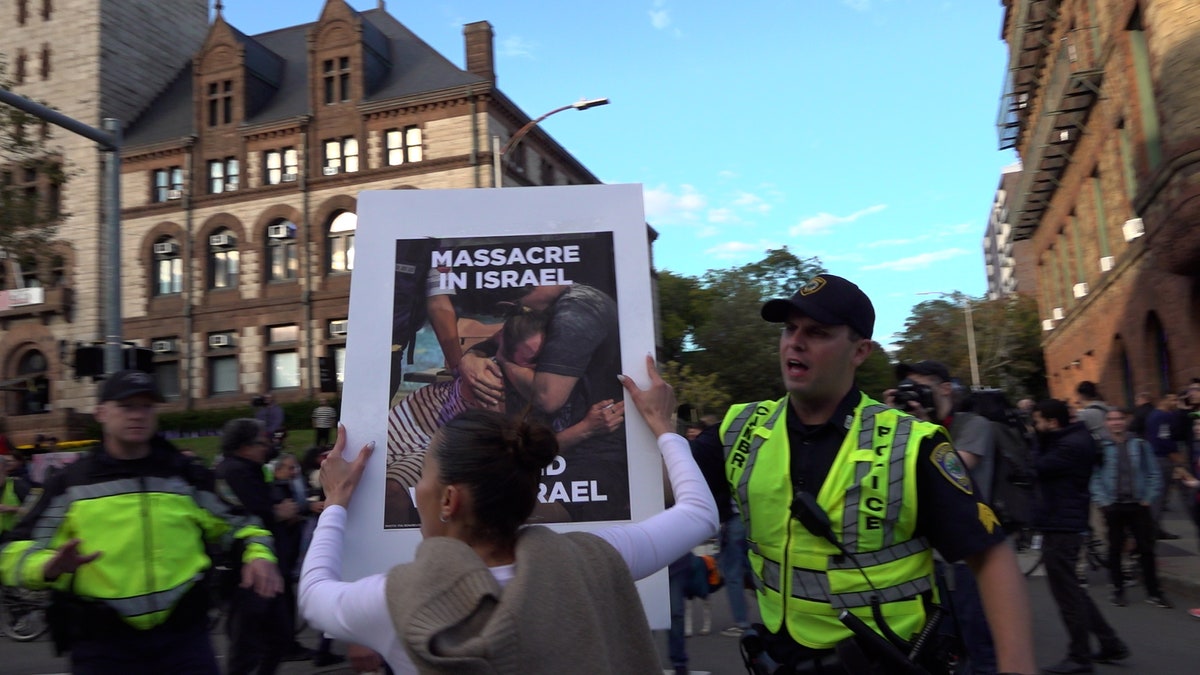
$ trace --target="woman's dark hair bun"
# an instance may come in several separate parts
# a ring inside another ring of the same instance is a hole
[[[524,468],[539,471],[549,465],[558,454],[558,444],[553,430],[545,425],[525,419],[516,419],[503,432],[504,443],[518,465]]]

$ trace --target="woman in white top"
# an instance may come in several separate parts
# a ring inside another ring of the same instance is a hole
[[[344,433],[321,469],[327,501],[304,564],[300,588],[300,608],[309,623],[333,637],[364,645],[380,653],[396,673],[492,672],[499,673],[657,673],[662,671],[633,581],[649,575],[715,534],[719,523],[715,504],[685,440],[673,432],[674,394],[658,375],[647,356],[651,387],[643,391],[624,376],[621,381],[657,439],[676,500],[675,506],[640,523],[620,524],[589,533],[558,534],[539,526],[521,527],[536,505],[540,473],[558,453],[553,430],[486,411],[468,411],[441,428],[430,447],[416,494],[424,539],[413,561],[351,583],[341,581],[341,554],[347,506],[374,444],[368,444],[351,464],[343,460]]]

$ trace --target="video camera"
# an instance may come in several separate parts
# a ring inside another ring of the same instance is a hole
[[[264,396],[257,396],[252,399],[251,404],[254,407],[265,407],[267,404]]]
[[[908,378],[905,378],[899,382],[893,395],[893,400],[896,407],[907,412],[910,408],[908,402],[916,402],[920,408],[925,411],[926,415],[932,418],[936,410],[936,405],[932,388]]]

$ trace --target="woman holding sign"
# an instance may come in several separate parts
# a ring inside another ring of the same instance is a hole
[[[657,439],[677,501],[673,507],[642,522],[622,524],[587,533],[560,534],[539,526],[521,527],[536,506],[540,472],[557,456],[558,444],[549,428],[484,410],[467,411],[440,429],[429,449],[416,492],[424,539],[413,562],[352,582],[340,582],[345,511],[374,445],[369,443],[352,463],[343,460],[344,433],[321,470],[327,501],[304,566],[300,592],[300,606],[310,624],[332,636],[368,646],[383,655],[396,673],[473,671],[484,666],[497,673],[659,673],[661,668],[633,581],[662,568],[717,531],[717,510],[686,441],[673,432],[674,395],[647,358],[651,387],[644,391],[622,376],[623,384]]]

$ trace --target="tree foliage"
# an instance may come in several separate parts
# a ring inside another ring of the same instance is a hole
[[[1012,400],[1028,396],[1037,398],[1046,395],[1045,370],[1040,341],[1041,332],[1036,300],[1025,295],[993,300],[961,299],[971,307],[981,385],[1004,389]],[[898,342],[897,358],[905,362],[932,358],[944,362],[953,375],[968,385],[971,381],[965,305],[943,298],[920,303],[914,307]]]
[[[0,104],[0,247],[20,259],[37,258],[44,250],[44,246],[53,236],[64,215],[59,209],[57,194],[67,178],[60,158],[48,149],[49,126],[41,120],[10,106]],[[6,59],[0,54],[0,88],[12,90],[13,82],[8,76]]]
[[[678,401],[691,407],[697,419],[705,414],[722,415],[731,403],[730,396],[721,388],[718,380],[719,375],[715,373],[700,374],[690,365],[684,365],[674,361],[668,361],[664,366],[662,376],[665,381],[671,385],[675,392]]]

